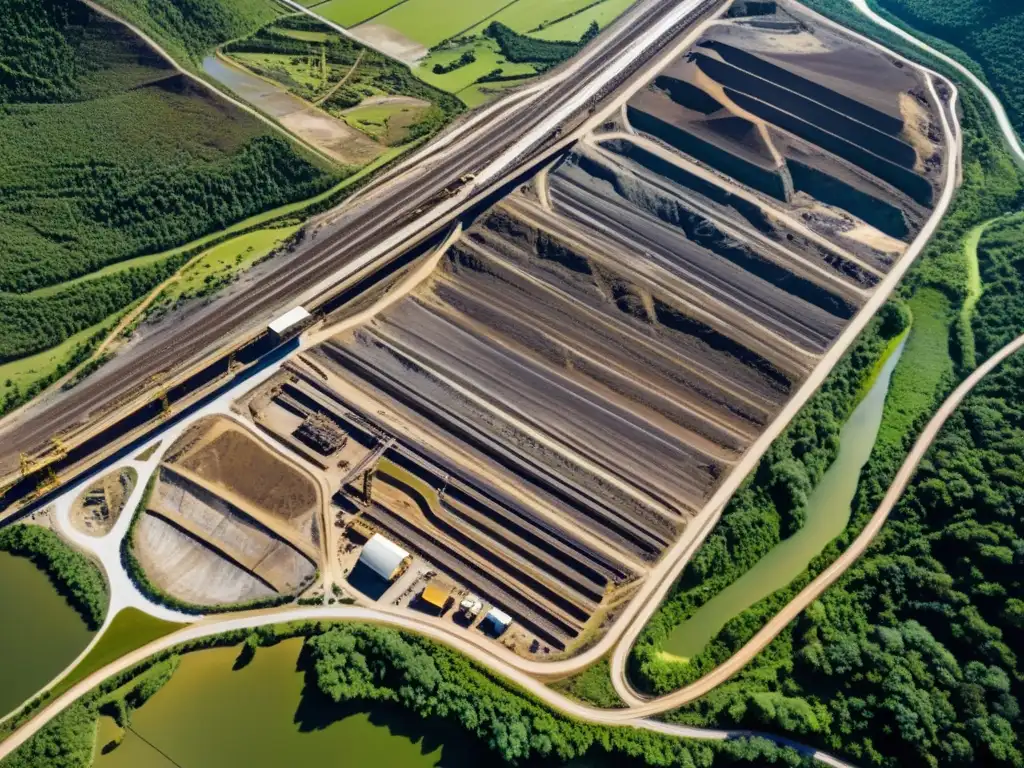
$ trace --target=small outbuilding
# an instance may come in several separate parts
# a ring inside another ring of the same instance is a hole
[[[374,534],[368,541],[360,554],[358,562],[368,568],[386,581],[392,581],[403,569],[408,563],[411,558],[410,554],[398,545],[379,534]]]
[[[304,307],[299,306],[290,310],[273,321],[268,326],[269,331],[280,341],[290,338],[303,330],[310,322],[312,316]]]
[[[451,587],[447,584],[438,580],[433,580],[426,586],[421,594],[421,598],[426,605],[440,614],[446,610],[451,599]]]
[[[510,615],[493,606],[488,612],[481,623],[481,627],[490,634],[495,637],[501,636],[511,625],[513,621]]]
[[[482,601],[477,596],[470,594],[460,602],[460,610],[468,621],[475,620],[480,613],[483,607]]]

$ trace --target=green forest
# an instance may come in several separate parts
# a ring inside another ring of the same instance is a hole
[[[138,256],[159,254],[274,207],[311,197],[336,184],[342,174],[302,155],[275,132],[181,76],[126,29],[73,0],[0,0],[0,100],[0,309],[0,362],[15,360],[55,346],[135,302],[179,266],[175,259],[147,260],[146,264],[118,271],[116,265]],[[8,391],[5,408],[21,400]]]
[[[179,63],[198,62],[221,43],[248,35],[286,12],[286,6],[273,0],[104,0],[104,5],[151,36]]]
[[[855,407],[866,382],[891,341],[903,332],[908,322],[906,310],[898,304],[888,304],[815,394],[779,438],[775,440],[754,471],[732,497],[717,524],[687,566],[677,584],[644,629],[633,648],[630,660],[632,682],[652,694],[672,691],[704,675],[728,656],[730,644],[717,643],[687,664],[667,662],[660,657],[661,649],[670,632],[754,565],[764,554],[801,527],[809,494],[838,454],[840,430]]]
[[[875,0],[876,5],[918,30],[955,46],[976,62],[1007,111],[1019,134],[1024,135],[1024,81],[1020,72],[1022,51],[1024,51],[1024,6],[1011,0]]]
[[[92,762],[96,721],[100,713],[126,719],[173,676],[181,654],[212,647],[239,646],[236,668],[249,663],[258,649],[292,637],[306,637],[298,665],[306,677],[300,711],[317,713],[316,727],[327,727],[333,719],[352,715],[352,705],[371,713],[380,707],[401,707],[446,731],[461,732],[492,750],[498,763],[509,765],[568,764],[584,755],[587,766],[648,766],[688,768],[725,768],[733,766],[811,768],[814,759],[761,737],[738,738],[722,741],[682,739],[632,728],[589,725],[555,713],[512,684],[489,673],[452,650],[421,637],[374,625],[306,623],[264,627],[207,638],[159,655],[111,679],[64,712],[2,762],[1,768],[88,768]],[[33,707],[0,726],[0,737],[27,719]]]

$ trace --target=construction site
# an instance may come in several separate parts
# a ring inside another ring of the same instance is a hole
[[[298,594],[313,582],[320,558],[319,489],[315,482],[279,457],[227,417],[211,417],[195,423],[168,451],[134,530],[131,548],[148,577],[161,591],[186,604],[207,607],[243,604]]]
[[[740,11],[709,25],[692,46],[619,102],[612,115],[536,175],[506,194],[381,289],[305,331],[303,349],[235,405],[247,429],[225,417],[201,422],[171,447],[135,543],[153,580],[183,600],[208,604],[259,600],[308,588],[319,566],[327,582],[353,597],[407,606],[493,634],[520,653],[570,654],[594,642],[780,414],[906,250],[930,215],[948,159],[939,136],[944,95],[922,73],[828,26],[787,2],[736,3]],[[368,568],[383,580],[376,591],[354,577]]]

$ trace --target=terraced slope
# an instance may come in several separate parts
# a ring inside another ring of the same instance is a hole
[[[869,251],[896,247],[886,240],[907,241],[915,234],[932,203],[943,164],[936,105],[921,75],[877,51],[823,29],[794,4],[781,1],[775,14],[714,25],[688,53],[631,99],[626,111],[632,130],[780,204],[810,216],[816,229],[866,257]]]
[[[403,544],[459,584],[506,610],[539,639],[561,649],[585,641],[680,534],[794,394],[904,253],[927,214],[945,152],[931,138],[939,107],[928,82],[868,48],[819,29],[783,2],[772,18],[736,19],[714,25],[698,44],[631,97],[626,108],[534,180],[493,205],[449,248],[428,280],[367,323],[314,348],[294,370],[306,385],[352,410],[387,437],[387,455],[350,513]]]

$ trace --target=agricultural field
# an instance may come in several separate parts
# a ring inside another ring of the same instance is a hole
[[[204,61],[204,69],[237,93],[276,118],[285,127],[318,146],[346,166],[364,166],[391,148],[429,137],[444,126],[463,106],[457,99],[416,79],[405,66],[365,47],[308,16],[287,16],[257,31],[254,35],[225,45],[219,52],[231,62],[260,77],[243,81],[238,73],[225,71],[222,62]],[[287,93],[266,92],[266,79],[281,86]],[[333,134],[327,142],[323,137],[327,133]]]
[[[636,0],[490,0],[485,2],[452,4],[436,0],[410,0],[400,3],[376,0],[353,4],[345,0],[331,0],[311,7],[316,14],[345,27],[366,44],[410,65],[418,78],[446,92],[455,94],[468,106],[477,106],[575,54],[590,38],[628,9]],[[497,35],[493,32],[495,24],[506,33]]]
[[[0,298],[4,310],[0,328],[0,364],[14,364],[44,354],[49,358],[20,366],[4,396],[5,411],[20,402],[82,351],[83,338],[165,280],[181,264],[181,255],[147,259],[271,208],[314,196],[339,182],[341,173],[297,151],[277,133],[179,75],[124,28],[69,0],[10,9],[19,31],[18,46],[39,48],[47,55],[17,60],[0,87],[6,104],[0,122]],[[58,361],[48,351],[63,347],[71,355]]]
[[[147,582],[164,600],[188,606],[230,606],[272,602],[282,596],[289,597],[309,585],[316,571],[317,556],[319,493],[314,481],[280,458],[230,420],[214,417],[195,424],[170,448],[143,511],[133,523],[131,550]]]

